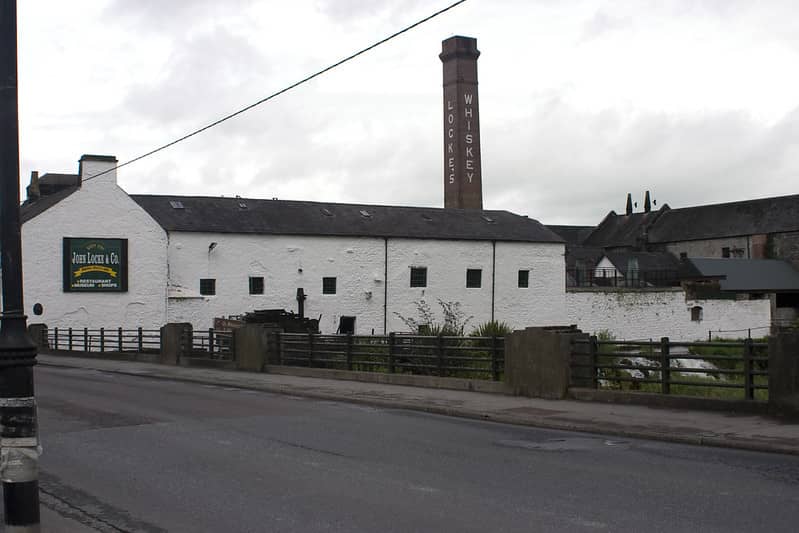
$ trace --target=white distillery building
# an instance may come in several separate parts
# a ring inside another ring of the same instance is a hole
[[[51,174],[33,175],[22,213],[25,305],[32,322],[43,322],[52,327],[158,327],[168,322],[189,322],[196,328],[210,328],[215,318],[275,307],[297,312],[299,288],[305,296],[304,315],[319,318],[322,333],[336,333],[341,316],[355,317],[355,333],[366,334],[408,330],[400,317],[418,317],[416,301],[423,300],[438,312],[437,300],[460,303],[472,326],[493,319],[518,327],[566,324],[564,245],[562,239],[535,220],[505,211],[403,207],[215,197],[129,195],[116,184],[115,157],[83,155],[77,175]]]

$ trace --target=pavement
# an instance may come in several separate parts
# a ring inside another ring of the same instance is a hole
[[[65,367],[223,386],[329,400],[344,401],[384,407],[414,410],[446,415],[542,428],[565,430],[766,452],[799,455],[799,421],[782,419],[763,415],[616,404],[573,400],[548,400],[497,394],[287,375],[164,365],[159,364],[39,354],[37,358],[39,365]]]

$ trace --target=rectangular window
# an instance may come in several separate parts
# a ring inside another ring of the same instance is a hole
[[[681,260],[682,259],[687,259],[687,252],[680,252],[679,256]]]
[[[482,269],[467,269],[466,274],[466,288],[481,288],[481,281]]]
[[[722,257],[725,258],[730,258],[730,248],[728,247],[723,247],[722,250]]]
[[[410,287],[427,287],[427,267],[411,267],[410,272]]]
[[[264,277],[249,277],[249,294],[253,295],[256,294],[264,294]]]
[[[216,295],[215,284],[215,279],[200,279],[200,295]]]
[[[529,270],[518,270],[518,288],[529,288]]]
[[[336,277],[322,277],[322,294],[336,294]]]

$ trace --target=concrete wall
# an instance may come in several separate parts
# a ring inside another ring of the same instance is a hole
[[[628,340],[667,337],[677,340],[689,341],[707,339],[709,330],[740,330],[770,326],[770,300],[686,300],[685,294],[681,289],[649,290],[612,290],[602,291],[578,289],[570,289],[566,294],[566,306],[569,324],[575,324],[585,332],[596,333],[602,330],[608,330],[618,339]],[[690,310],[695,306],[702,306],[702,320],[693,322]],[[714,333],[713,336],[730,337],[746,336],[746,331],[725,333]],[[767,329],[756,329],[752,335],[761,335],[767,333]]]
[[[116,184],[116,170],[83,183],[82,188],[23,225],[22,232],[25,308],[31,322],[42,322],[51,327],[116,327],[157,329],[166,322],[166,232]],[[128,293],[110,293],[63,292],[63,237],[128,238]],[[82,170],[84,177],[91,176],[113,167],[113,162],[83,161]],[[44,308],[43,316],[34,316],[32,309],[35,303],[41,303]]]
[[[494,316],[516,327],[562,323],[565,318],[563,244],[496,243],[496,260],[491,242],[390,239],[374,238],[171,233],[169,239],[169,302],[168,317],[170,322],[189,322],[199,329],[210,327],[214,317],[238,314],[256,309],[279,308],[297,311],[296,290],[303,287],[306,296],[305,315],[314,318],[321,315],[320,330],[324,333],[335,333],[341,315],[355,315],[357,334],[383,333],[385,315],[388,331],[404,331],[409,329],[395,313],[410,318],[418,317],[416,301],[424,299],[431,307],[438,321],[443,320],[437,300],[460,302],[465,316],[473,316],[469,327],[491,319],[493,281]],[[427,287],[410,287],[410,267],[427,267]],[[466,288],[466,269],[482,269],[481,288]],[[199,295],[200,278],[216,278],[216,296]],[[265,277],[264,295],[249,295],[249,276]],[[337,277],[336,295],[322,294],[322,277]],[[522,268],[530,271],[529,288],[518,288],[518,272]],[[492,281],[492,268],[496,264],[496,279]],[[388,256],[388,275],[386,279],[386,252]]]

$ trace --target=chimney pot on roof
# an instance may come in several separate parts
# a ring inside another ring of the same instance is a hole
[[[647,190],[645,193],[644,210],[645,214],[651,211],[650,191]]]
[[[37,201],[41,196],[39,184],[39,171],[31,171],[31,177],[30,184],[27,188],[27,197],[28,201],[33,202]]]
[[[633,209],[631,192],[627,194],[626,207],[626,215],[628,216],[633,214]]]

